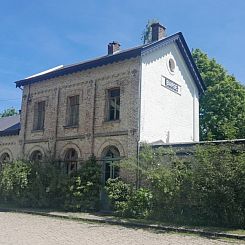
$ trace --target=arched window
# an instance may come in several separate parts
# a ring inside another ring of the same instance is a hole
[[[66,171],[68,174],[72,172],[77,171],[78,159],[78,155],[76,150],[72,148],[71,148],[67,150],[65,155],[65,159],[64,159],[66,166]]]
[[[6,152],[2,154],[0,158],[0,169],[1,169],[3,165],[9,163],[10,161],[10,157],[9,153],[6,153]]]
[[[116,147],[112,146],[110,147],[109,147],[104,150],[102,158],[103,158],[104,179],[104,183],[105,182],[110,178],[115,178],[119,177],[119,167],[116,165],[120,159],[120,155],[119,151]]]
[[[43,156],[41,152],[38,150],[34,150],[36,151],[33,151],[30,157],[30,161],[35,162],[41,162],[43,160]]]

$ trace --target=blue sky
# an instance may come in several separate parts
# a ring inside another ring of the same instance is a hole
[[[241,82],[245,83],[245,51],[244,47],[245,33],[245,0],[239,0],[162,0],[154,0],[150,1],[140,0],[125,0],[121,1],[109,0],[71,0],[67,1],[61,0],[35,0],[31,1],[23,0],[2,0],[0,8],[0,111],[11,106],[20,109],[21,91],[15,88],[15,81],[61,64],[70,64],[106,54],[108,43],[114,40],[120,41],[122,50],[141,44],[140,37],[148,19],[157,19],[166,26],[168,35],[181,31],[185,37],[190,49],[199,47],[211,57],[213,57]]]

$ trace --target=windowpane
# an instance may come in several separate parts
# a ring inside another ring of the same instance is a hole
[[[64,158],[66,165],[66,170],[67,174],[71,173],[72,172],[77,171],[77,166],[78,164],[77,159],[78,161],[78,156],[76,150],[72,148],[70,149],[66,152],[65,159]]]
[[[70,97],[69,96],[68,103],[68,126],[74,126],[78,125],[79,121],[79,95],[74,96]]]
[[[33,129],[36,130],[43,130],[44,128],[45,112],[45,101],[41,101],[43,102],[39,102],[35,103],[34,108],[34,122]]]
[[[43,157],[41,152],[38,150],[37,150],[33,152],[30,157],[30,160],[34,162],[38,162],[42,161],[42,157]]]
[[[106,151],[104,157],[103,155],[104,161],[104,183],[110,178],[114,179],[115,178],[119,177],[119,172],[120,170],[118,164],[118,159],[120,156],[120,154],[117,148],[112,146]]]
[[[108,113],[108,119],[111,120],[119,120],[120,116],[120,89],[112,89],[114,90],[109,90],[108,95],[109,98],[108,99],[109,104]]]
[[[3,164],[10,162],[10,157],[8,153],[4,153],[4,155],[3,153],[0,159],[0,163]]]
[[[114,90],[110,90],[110,97],[116,97],[120,96],[120,89],[112,89]]]

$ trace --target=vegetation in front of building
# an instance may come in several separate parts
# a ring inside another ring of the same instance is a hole
[[[124,167],[133,171],[138,170],[141,177],[141,187],[137,189],[131,184],[118,179],[112,180],[108,180],[107,187],[107,191],[113,208],[118,215],[126,217],[146,218],[161,221],[180,224],[205,225],[210,225],[232,227],[245,227],[245,156],[244,149],[237,149],[233,144],[219,145],[211,145],[198,146],[192,156],[186,157],[177,157],[175,153],[171,150],[162,148],[154,149],[146,145],[140,155],[139,168],[136,159],[129,159],[121,163],[121,167]]]
[[[10,164],[6,164],[3,168],[0,175],[0,202],[3,204],[7,204],[18,207],[39,208],[52,208],[70,210],[82,210],[86,211],[97,210],[99,209],[99,199],[101,184],[101,170],[100,165],[96,162],[94,157],[89,159],[89,160],[82,164],[79,170],[68,175],[56,163],[50,162],[42,162],[16,161]]]
[[[136,188],[135,183],[129,183],[119,178],[108,180],[105,188],[109,198],[112,210],[119,216],[145,219],[177,224],[202,225],[245,228],[245,153],[244,145],[238,145],[230,143],[216,145],[212,144],[200,145],[183,155],[179,156],[170,148],[159,147],[155,149],[148,145],[144,146],[140,152],[139,161],[135,158],[130,158],[123,160],[119,163],[121,171],[137,173],[140,180]],[[20,161],[4,165],[0,175],[0,192],[1,204],[35,208],[50,208],[77,211],[92,211],[99,210],[100,206],[101,176],[101,165],[92,157],[80,167],[77,171],[67,175],[56,163],[36,163]]]

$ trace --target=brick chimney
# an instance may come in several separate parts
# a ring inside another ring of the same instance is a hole
[[[120,50],[120,44],[118,42],[114,41],[113,42],[108,44],[108,55],[113,54],[118,51]]]
[[[157,41],[164,38],[165,36],[166,38],[166,28],[160,24],[158,23],[154,23],[151,25],[152,31],[152,42]]]

